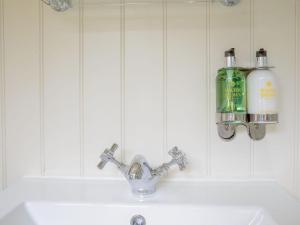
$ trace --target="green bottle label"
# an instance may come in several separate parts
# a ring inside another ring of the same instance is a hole
[[[237,69],[231,69],[226,68],[219,70],[218,75],[216,81],[216,88],[217,112],[222,113],[246,113],[246,78],[245,73]]]
[[[236,103],[238,103],[240,99],[243,95],[243,88],[241,84],[243,82],[239,81],[233,81],[231,80],[227,82],[224,82],[224,92],[225,98],[230,98]]]

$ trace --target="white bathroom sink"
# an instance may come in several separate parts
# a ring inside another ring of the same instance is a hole
[[[136,215],[142,215],[146,220],[147,225],[254,225],[300,225],[300,203],[288,194],[275,182],[269,181],[245,182],[215,182],[211,181],[191,182],[170,182],[162,183],[154,195],[146,198],[139,198],[132,195],[126,181],[111,181],[83,179],[24,178],[22,181],[0,194],[0,225],[92,225],[96,224],[103,225],[129,225],[132,217]]]
[[[160,206],[149,205],[144,206],[108,205],[86,204],[49,203],[43,203],[29,202],[19,206],[1,220],[0,225],[80,225],[97,224],[126,225],[130,224],[130,219],[135,215],[143,215],[147,224],[158,225],[186,225],[190,224],[197,225],[274,225],[276,224],[263,209],[259,208],[243,207],[206,207],[186,206],[174,205],[168,206],[164,205]]]

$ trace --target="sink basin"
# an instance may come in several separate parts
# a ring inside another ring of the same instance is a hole
[[[147,206],[133,206],[85,204],[50,203],[44,203],[28,202],[19,206],[3,218],[0,223],[2,225],[74,225],[97,224],[117,224],[121,225],[130,224],[130,219],[135,215],[143,215],[146,220],[147,224],[157,225],[162,224],[182,225],[183,224],[206,225],[277,225],[264,210],[260,208],[242,207],[211,207],[181,206],[177,205],[171,206],[155,206],[151,205]]]
[[[256,182],[213,182],[209,181],[195,182],[170,182],[162,183],[155,195],[145,198],[138,198],[132,195],[125,181],[114,181],[79,179],[65,179],[25,178],[19,183],[0,194],[0,225],[90,225],[94,224],[105,225],[129,225],[132,217],[136,215],[142,215],[146,220],[147,225],[186,225],[190,224],[197,225],[300,225],[300,203],[288,194],[274,181]]]

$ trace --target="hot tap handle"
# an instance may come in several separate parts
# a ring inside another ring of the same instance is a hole
[[[178,149],[178,147],[174,146],[176,147],[174,147],[167,153],[173,158],[172,161],[174,162],[178,165],[180,170],[184,170],[186,167],[186,166],[188,163],[185,153]]]
[[[107,162],[111,159],[112,159],[114,154],[118,147],[118,145],[117,144],[113,144],[111,148],[110,149],[106,149],[100,156],[101,161],[100,162],[97,167],[100,169],[103,169]]]

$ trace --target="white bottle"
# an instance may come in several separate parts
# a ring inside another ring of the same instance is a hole
[[[247,78],[247,90],[248,114],[250,114],[250,117],[254,115],[268,116],[269,117],[273,115],[277,118],[278,110],[278,87],[276,77],[274,73],[268,69],[267,52],[263,49],[258,50],[256,53],[257,60],[256,65],[256,69],[249,74]],[[267,122],[277,122],[275,121],[264,121]]]

